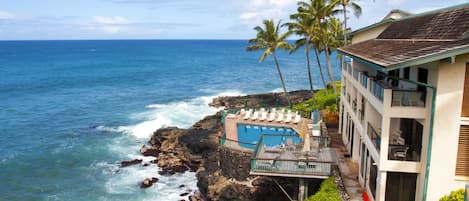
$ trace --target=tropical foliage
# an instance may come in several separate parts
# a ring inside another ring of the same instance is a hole
[[[260,58],[261,63],[268,56],[272,56],[274,60],[283,88],[289,102],[288,94],[278,60],[276,52],[277,49],[288,50],[293,53],[301,48],[304,48],[310,90],[314,92],[314,84],[312,78],[312,74],[310,54],[311,50],[314,52],[319,69],[319,73],[321,77],[322,83],[325,89],[328,81],[334,83],[334,72],[331,61],[331,55],[334,50],[344,44],[345,31],[342,27],[343,23],[334,15],[341,12],[344,13],[346,18],[347,8],[351,8],[357,15],[361,12],[361,8],[352,0],[307,0],[298,2],[297,12],[289,16],[292,21],[281,25],[279,21],[276,25],[273,20],[263,20],[263,26],[257,26],[253,29],[257,31],[256,38],[249,40],[248,51],[253,51],[260,50],[264,51]],[[323,109],[325,103],[322,99],[314,96],[319,96],[320,94],[314,95],[309,108]],[[327,96],[330,92],[334,98],[336,103],[338,102],[338,93],[337,86],[333,84],[332,91],[328,90],[323,91]],[[299,36],[293,45],[286,42],[286,38],[293,34]],[[330,80],[326,81],[322,66],[327,66],[327,76]],[[288,31],[284,33],[279,33],[282,26],[288,27]],[[320,59],[320,55],[324,55],[326,63],[322,64]],[[326,106],[333,107],[330,105],[326,104]]]
[[[257,25],[254,29],[257,33],[256,38],[249,40],[249,46],[245,49],[248,51],[258,51],[262,50],[264,51],[259,60],[261,62],[263,62],[267,56],[272,55],[280,78],[283,89],[287,99],[289,105],[291,104],[280,67],[277,56],[276,51],[277,49],[288,50],[292,49],[292,45],[285,41],[289,33],[285,33],[281,34],[280,31],[280,20],[276,26],[273,20],[263,20],[263,27]]]
[[[321,184],[320,190],[316,193],[305,200],[306,201],[340,201],[342,200],[338,192],[338,189],[336,184],[335,183],[335,177],[329,177],[328,179],[324,180]]]
[[[451,195],[447,195],[439,199],[439,201],[464,201],[464,189],[458,189],[460,190],[453,191],[449,194]]]

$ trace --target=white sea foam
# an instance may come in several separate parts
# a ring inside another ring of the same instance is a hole
[[[115,127],[99,126],[95,129],[108,132],[115,132],[127,134],[116,138],[111,143],[107,145],[109,150],[125,160],[138,159],[142,159],[144,163],[148,163],[156,158],[152,157],[144,157],[138,153],[139,147],[142,146],[142,142],[147,140],[155,130],[162,127],[175,126],[182,128],[187,128],[205,116],[212,114],[219,110],[208,105],[214,97],[221,96],[237,96],[242,94],[236,91],[230,91],[219,93],[214,96],[204,96],[184,101],[173,102],[166,104],[154,104],[146,106],[147,111],[135,114],[131,114],[130,118],[136,120],[141,120],[141,122],[133,125],[119,126]],[[171,176],[158,176],[159,169],[155,164],[145,167],[138,165],[122,168],[117,172],[117,164],[98,163],[93,166],[103,170],[104,174],[109,174],[109,179],[105,185],[107,191],[111,194],[132,194],[141,191],[137,185],[146,178],[157,177],[160,179],[154,186],[145,190],[145,194],[142,194],[138,200],[175,200],[188,199],[188,197],[181,197],[180,194],[189,191],[193,192],[197,189],[195,173],[188,172]],[[185,185],[185,188],[179,188],[180,185]]]
[[[145,106],[151,110],[141,113],[131,115],[135,118],[141,118],[146,119],[142,122],[134,125],[122,126],[113,129],[116,131],[126,133],[138,138],[149,138],[153,132],[159,128],[171,126],[175,126],[183,128],[187,128],[205,116],[213,114],[219,109],[208,106],[212,99],[218,96],[234,96],[243,95],[239,92],[235,91],[229,91],[227,92],[220,93],[214,96],[205,96],[199,97],[185,101],[174,102],[166,104],[154,104]]]

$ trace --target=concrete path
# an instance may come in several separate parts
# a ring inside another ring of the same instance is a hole
[[[362,201],[362,189],[358,181],[358,176],[359,172],[358,163],[354,162],[349,158],[344,156],[347,152],[344,145],[343,146],[341,134],[337,133],[337,126],[331,125],[333,126],[328,126],[328,132],[331,137],[331,147],[336,149],[339,163],[339,167],[344,185],[347,192],[351,201]]]

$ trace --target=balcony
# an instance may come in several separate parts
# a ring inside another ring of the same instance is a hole
[[[376,130],[372,125],[368,123],[368,131],[367,133],[376,149],[379,153],[380,149],[381,137],[381,133]]]
[[[420,161],[421,155],[422,140],[423,130],[423,125],[414,119],[400,118],[395,118],[390,122],[393,122],[390,127],[391,127],[389,139],[388,160],[411,161]]]
[[[419,86],[413,83],[403,80],[397,80],[389,77],[385,77],[381,76],[380,78],[376,77],[369,76],[367,72],[362,72],[355,68],[347,65],[347,70],[352,77],[367,91],[368,91],[382,103],[385,98],[391,99],[391,107],[426,107],[426,91],[421,89],[419,91]],[[385,90],[390,90],[393,97],[385,97]]]

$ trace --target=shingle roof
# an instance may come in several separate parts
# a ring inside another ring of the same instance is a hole
[[[425,58],[432,57],[443,54],[457,50],[463,50],[469,52],[469,4],[464,4],[455,8],[448,9],[417,15],[410,16],[394,22],[388,27],[375,39],[370,40],[340,48],[339,51],[365,60],[379,65],[383,67],[390,67],[399,65],[407,62]]]
[[[403,40],[381,39],[373,39],[345,47],[339,49],[343,52],[355,56],[384,67],[391,66],[410,61],[440,54],[452,50],[465,48],[469,48],[469,38],[465,39],[452,41],[421,41]]]

